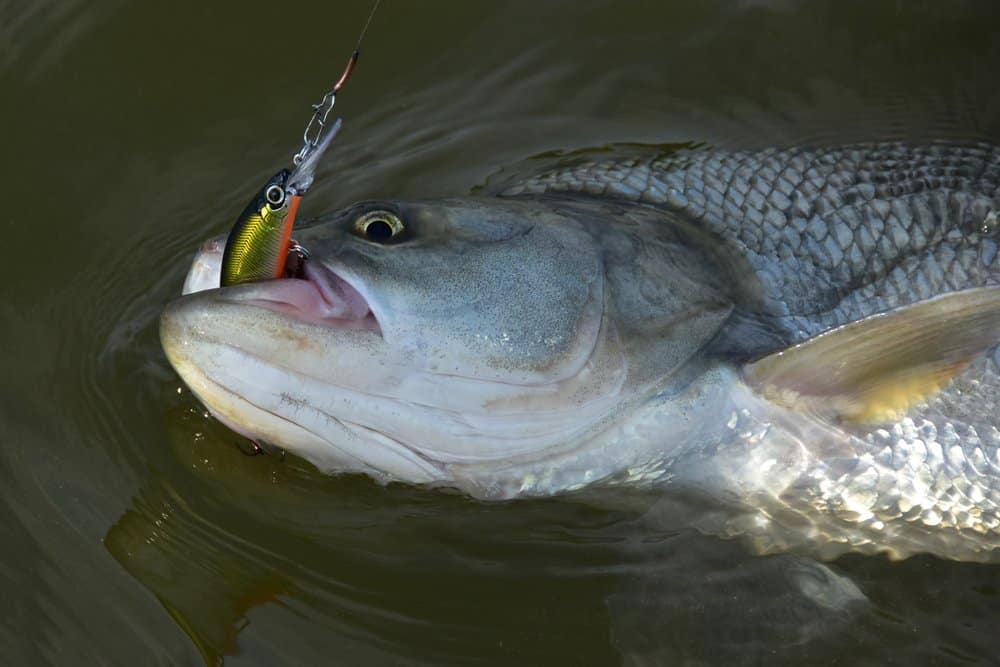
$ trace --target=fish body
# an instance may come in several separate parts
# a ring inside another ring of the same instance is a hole
[[[300,234],[312,254],[302,279],[219,288],[209,280],[188,280],[191,293],[167,307],[160,332],[168,357],[184,380],[220,419],[243,434],[282,446],[330,472],[362,472],[380,479],[456,487],[478,498],[504,498],[625,489],[653,491],[665,512],[710,534],[747,537],[760,551],[805,550],[829,558],[845,551],[882,552],[901,558],[921,551],[963,560],[996,560],[1000,543],[1000,262],[997,258],[997,213],[1000,209],[1000,149],[985,145],[870,144],[817,150],[804,148],[735,153],[703,150],[575,164],[511,186],[498,197],[416,202],[364,202],[332,215]]]

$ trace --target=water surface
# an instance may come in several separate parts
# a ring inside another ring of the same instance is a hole
[[[157,343],[156,317],[178,290],[193,250],[206,237],[224,232],[258,185],[291,157],[312,103],[339,72],[368,10],[368,3],[149,3],[0,0],[0,116],[6,129],[0,179],[6,194],[0,214],[7,260],[0,267],[0,342],[5,363],[0,388],[0,579],[6,600],[0,615],[0,655],[13,664],[521,664],[992,663],[1000,650],[1000,568],[919,557],[901,563],[849,555],[823,569],[795,557],[753,558],[739,544],[653,527],[635,512],[602,510],[569,500],[481,504],[453,494],[320,475],[300,460],[243,456],[239,439],[207,417],[170,369]],[[690,143],[732,148],[864,140],[1000,139],[1000,11],[994,2],[659,2],[630,1],[386,2],[371,29],[356,76],[337,105],[346,125],[303,211],[312,216],[366,198],[451,196],[480,191],[583,153]]]

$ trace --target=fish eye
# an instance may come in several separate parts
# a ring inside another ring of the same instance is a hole
[[[285,197],[285,191],[280,185],[270,185],[265,192],[265,199],[272,209],[277,209],[284,203]]]
[[[373,211],[360,216],[355,223],[355,231],[368,240],[380,243],[384,243],[398,237],[405,229],[402,221],[396,214],[386,211]]]

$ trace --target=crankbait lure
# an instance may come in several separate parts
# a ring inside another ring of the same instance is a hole
[[[220,285],[224,287],[244,283],[284,277],[289,254],[305,255],[305,251],[290,239],[300,201],[313,182],[316,166],[340,128],[341,123],[338,119],[320,141],[305,152],[306,156],[293,171],[283,169],[273,176],[254,197],[238,218],[229,235],[224,249],[221,270]]]
[[[226,286],[276,277],[283,275],[287,254],[287,249],[295,216],[290,199],[287,195],[286,185],[290,172],[284,168],[270,179],[261,191],[257,193],[237,220],[228,237],[223,254],[220,284]]]
[[[307,252],[292,241],[291,235],[300,201],[312,185],[319,162],[341,127],[339,118],[327,129],[327,120],[333,108],[337,95],[354,70],[360,53],[360,45],[380,1],[376,0],[352,54],[343,73],[331,90],[326,93],[318,104],[313,105],[313,112],[303,134],[303,146],[293,158],[293,170],[283,169],[273,176],[254,197],[236,221],[227,238],[221,268],[220,285],[224,287],[244,283],[285,277],[289,256],[297,256],[300,260],[308,256]]]

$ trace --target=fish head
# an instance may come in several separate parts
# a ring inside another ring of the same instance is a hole
[[[209,279],[219,243],[208,244],[196,259],[185,287],[191,292],[169,305],[161,318],[161,340],[172,366],[215,416],[241,434],[285,448],[330,472],[363,472],[384,480],[453,485],[480,496],[509,496],[516,479],[558,469],[560,460],[576,457],[633,404],[647,400],[712,337],[729,311],[719,293],[718,275],[674,229],[642,211],[625,212],[558,201],[465,199],[418,202],[365,202],[324,218],[296,235],[310,253],[299,279],[281,279],[220,288]],[[588,474],[597,478],[615,473],[611,468]],[[571,483],[553,482],[554,491]]]

